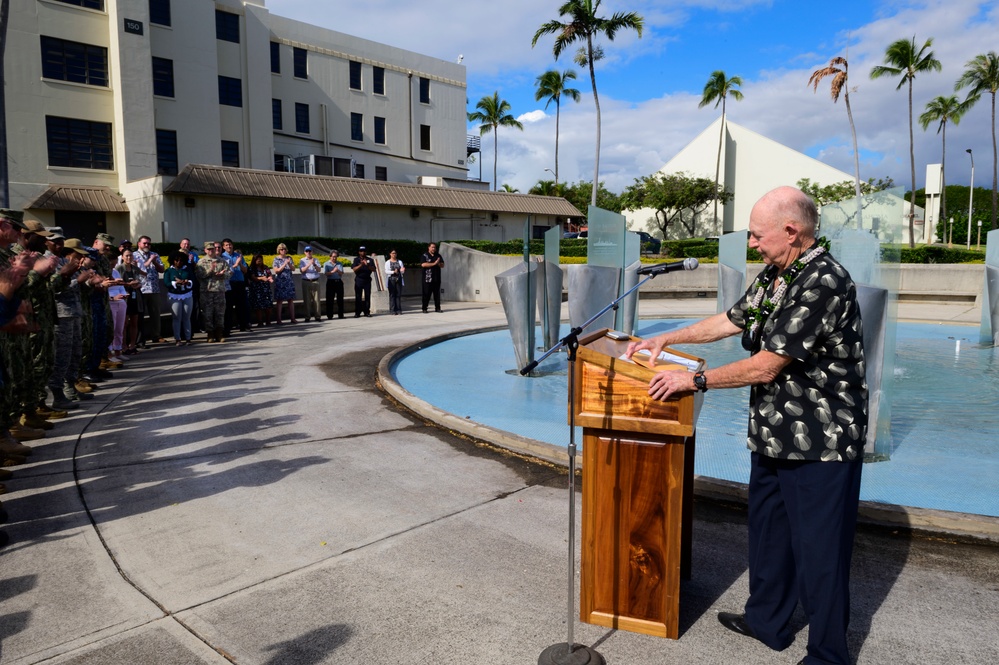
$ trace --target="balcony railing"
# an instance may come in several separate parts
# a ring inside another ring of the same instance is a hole
[[[481,152],[481,137],[477,135],[467,135],[467,139],[466,146],[467,150],[466,155],[470,155],[477,152]]]

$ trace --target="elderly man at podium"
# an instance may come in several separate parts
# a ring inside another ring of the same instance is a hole
[[[795,639],[789,624],[797,603],[801,603],[809,623],[807,654],[798,664],[848,664],[849,576],[858,505],[867,421],[867,392],[861,318],[855,287],[847,271],[828,252],[828,242],[816,238],[817,210],[814,202],[798,189],[783,186],[768,193],[757,202],[750,215],[749,246],[759,251],[767,266],[739,302],[728,310],[676,331],[629,345],[627,356],[645,348],[656,358],[663,346],[687,343],[704,343],[739,334],[750,357],[701,372],[663,371],[650,381],[649,396],[662,400],[677,392],[751,386],[747,443],[752,455],[748,497],[749,565],[749,596],[743,613],[720,612],[718,618],[726,628],[782,651]]]

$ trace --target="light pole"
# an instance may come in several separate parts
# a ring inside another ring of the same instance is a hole
[[[970,250],[970,237],[972,213],[974,178],[974,162],[972,149],[969,148],[965,150],[968,153],[971,160],[971,185],[969,195],[969,210],[968,217],[967,240],[967,249]]]

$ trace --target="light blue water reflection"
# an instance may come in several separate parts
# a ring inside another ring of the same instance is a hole
[[[865,465],[862,492],[865,500],[917,507],[999,516],[999,350],[977,345],[978,328],[924,324],[899,324],[896,366],[896,396],[892,413],[892,460]],[[492,427],[563,447],[568,441],[566,367],[564,356],[551,359],[541,368],[547,375],[528,379],[510,373],[516,363],[507,330],[459,337],[424,349],[401,360],[392,370],[399,383],[415,396],[444,410]],[[745,446],[748,389],[708,391],[698,424],[696,474],[744,483],[748,481],[748,452]],[[706,359],[712,367],[746,356],[737,339],[727,339],[710,345],[679,347]],[[691,322],[686,320],[669,319],[640,321],[639,334],[645,338]]]

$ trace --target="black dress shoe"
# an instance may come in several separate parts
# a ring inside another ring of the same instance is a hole
[[[740,614],[727,612],[719,612],[718,619],[721,624],[728,629],[741,635],[755,639],[758,637],[746,622],[744,614]]]

